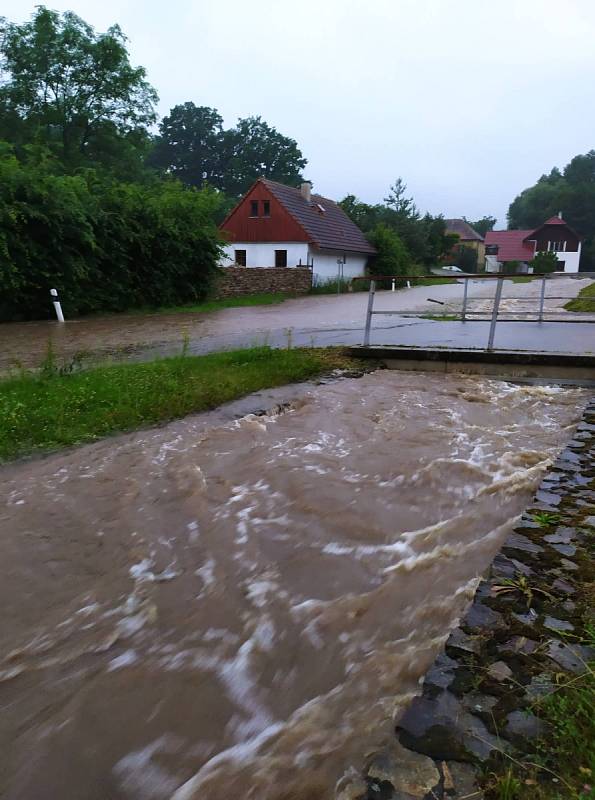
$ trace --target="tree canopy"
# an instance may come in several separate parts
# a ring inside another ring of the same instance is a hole
[[[258,116],[239,119],[235,128],[224,130],[222,118],[216,109],[196,106],[192,101],[174,107],[161,122],[149,163],[166,173],[174,175],[189,185],[200,186],[205,182],[231,196],[236,197],[244,193],[257,178],[263,176],[290,185],[298,185],[302,178],[301,173],[307,162],[294,140],[280,133]]]
[[[510,205],[508,213],[508,228],[513,229],[533,229],[562,210],[565,221],[578,231],[585,239],[581,260],[581,269],[595,270],[595,149],[585,154],[575,156],[563,170],[555,167],[546,175],[541,176],[535,185],[522,191]]]
[[[487,232],[493,230],[497,220],[494,216],[484,216],[480,219],[475,221],[469,220],[465,217],[462,218],[479,234],[484,238]]]
[[[131,157],[147,138],[147,126],[154,122],[157,94],[147,81],[144,68],[132,66],[129,61],[125,36],[117,25],[98,35],[93,28],[72,12],[61,14],[39,5],[30,20],[20,25],[2,20],[0,27],[0,62],[3,75],[0,87],[0,137],[19,145],[35,143],[47,146],[69,167],[96,162],[109,164]]]
[[[409,256],[409,270],[413,263],[427,267],[436,266],[451,250],[458,239],[456,235],[447,234],[443,216],[421,215],[412,198],[407,197],[407,185],[398,177],[391,187],[384,203],[371,205],[361,201],[354,195],[348,195],[339,203],[349,217],[367,234],[370,241],[379,236],[383,246],[388,242],[387,229],[394,233],[399,239]]]

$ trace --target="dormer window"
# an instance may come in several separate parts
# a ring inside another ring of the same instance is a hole
[[[251,206],[250,217],[259,217],[258,201],[251,201]]]

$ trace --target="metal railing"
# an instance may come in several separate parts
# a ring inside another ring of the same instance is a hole
[[[573,300],[577,296],[546,296],[546,284],[563,278],[580,279],[595,279],[595,273],[580,272],[578,273],[517,273],[513,274],[501,273],[458,275],[397,276],[398,281],[425,281],[448,280],[463,285],[463,298],[460,316],[460,322],[485,321],[488,314],[490,325],[486,350],[493,350],[495,334],[500,311],[504,281],[519,278],[540,281],[540,290],[537,299],[539,303],[537,312],[524,312],[514,311],[515,321],[532,321],[543,322],[545,313],[554,314],[562,312],[544,312],[545,300]],[[364,280],[369,281],[369,287],[363,346],[369,346],[372,326],[372,317],[376,315],[427,316],[427,311],[387,310],[373,310],[377,283],[381,281],[392,282],[394,291],[395,275],[390,276],[364,276],[353,278],[352,282]],[[481,297],[469,298],[469,282],[482,281],[487,280],[497,281],[491,311],[470,311],[468,307],[471,301],[484,301],[489,298]],[[535,298],[528,296],[522,297],[506,297],[505,300],[521,300],[529,303]],[[580,300],[593,303],[593,311],[588,313],[595,313],[595,297],[587,297]],[[427,297],[428,301],[443,305],[447,303]],[[471,316],[483,316],[482,320],[472,320]],[[518,319],[525,316],[528,319]],[[567,316],[570,312],[564,312]]]

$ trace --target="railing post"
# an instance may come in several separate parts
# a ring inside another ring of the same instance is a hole
[[[542,279],[540,297],[540,302],[538,318],[538,322],[543,322],[543,314],[545,297],[546,279],[546,275],[544,275]]]
[[[463,322],[467,321],[466,320],[467,300],[468,296],[468,278],[465,278],[464,283],[464,293],[461,320]]]
[[[499,277],[497,283],[491,320],[487,348],[488,351],[492,351],[493,347],[496,326],[503,285],[503,278]]]
[[[363,345],[369,347],[372,316],[376,283],[374,280],[370,280],[368,300],[366,319],[364,337]]]

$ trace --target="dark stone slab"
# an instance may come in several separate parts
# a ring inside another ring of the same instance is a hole
[[[400,741],[404,746],[436,759],[470,762],[486,760],[494,750],[502,750],[502,742],[492,735],[480,719],[466,711],[459,700],[446,690],[435,698],[416,697],[397,726],[397,734]]]
[[[451,633],[446,643],[446,648],[453,648],[471,653],[479,654],[481,641],[476,637],[464,633],[460,628],[456,628]]]
[[[463,623],[465,627],[475,630],[487,630],[491,631],[505,627],[506,624],[503,615],[493,610],[487,606],[479,602],[475,601],[465,617]]]
[[[459,665],[457,661],[443,653],[439,655],[425,677],[424,682],[424,687],[426,685],[440,689],[445,689],[449,687],[454,680],[455,670]]]
[[[552,548],[554,549],[562,555],[567,556],[574,556],[576,552],[576,547],[570,544],[551,544]]]
[[[533,740],[543,735],[546,730],[546,726],[544,722],[529,712],[518,710],[510,713],[507,717],[503,735],[517,747],[527,750]]]
[[[557,640],[550,640],[545,651],[548,657],[563,669],[580,675],[586,671],[586,663],[595,657],[595,649],[578,645],[568,645]]]
[[[503,550],[514,550],[536,555],[543,552],[543,548],[533,542],[522,534],[512,533],[505,542]]]
[[[514,636],[504,644],[498,647],[498,651],[502,653],[519,653],[525,655],[530,655],[538,649],[540,643],[523,636]]]
[[[572,539],[576,538],[576,532],[574,528],[560,526],[553,534],[549,534],[543,537],[546,542],[553,544],[569,544]]]
[[[514,578],[518,573],[526,576],[533,574],[533,569],[522,562],[516,559],[508,557],[502,554],[498,554],[494,560],[491,571],[493,576],[503,578]]]
[[[553,506],[557,506],[561,502],[561,498],[559,495],[549,491],[538,490],[536,494],[536,498],[538,502],[543,503],[547,505]]]

